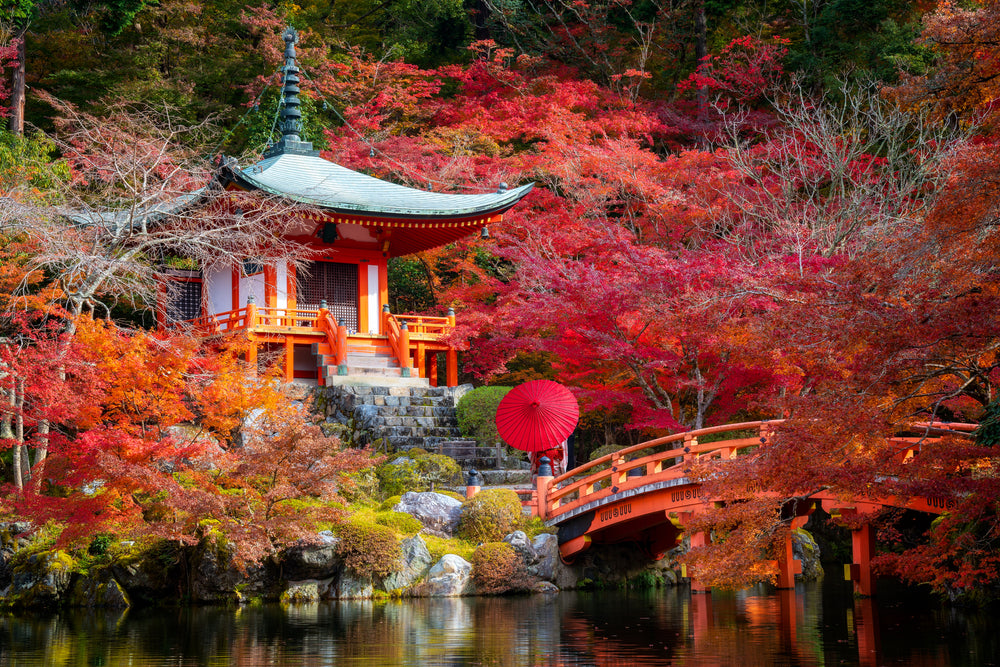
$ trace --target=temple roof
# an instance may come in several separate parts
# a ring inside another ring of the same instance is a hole
[[[232,173],[236,181],[251,189],[258,189],[302,203],[338,212],[393,218],[441,219],[495,214],[505,211],[514,205],[532,189],[533,184],[489,194],[449,194],[421,190],[387,182],[352,170],[315,156],[286,152],[265,159],[251,166]]]

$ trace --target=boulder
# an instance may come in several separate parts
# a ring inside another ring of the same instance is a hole
[[[557,586],[550,582],[546,581],[540,581],[533,585],[531,591],[537,594],[557,594],[560,590]]]
[[[69,588],[75,563],[69,554],[61,550],[54,550],[34,554],[28,557],[25,562],[14,568],[9,586],[0,592],[0,596],[13,606],[39,608],[50,608],[58,605]]]
[[[503,541],[511,545],[524,562],[526,567],[530,567],[538,561],[538,556],[531,542],[523,531],[516,531],[504,537]]]
[[[336,586],[336,598],[341,599],[371,599],[374,595],[374,587],[370,578],[366,577],[359,577],[348,570],[345,570]]]
[[[428,572],[432,563],[432,557],[424,541],[419,535],[404,539],[401,543],[402,557],[402,566],[400,570],[391,574],[382,581],[382,589],[387,592],[407,588],[411,586]]]
[[[242,597],[238,590],[245,581],[244,573],[233,560],[233,552],[223,536],[213,533],[208,533],[193,550],[190,561],[191,573],[190,597],[193,602],[202,603],[221,603],[240,602]]]
[[[532,548],[535,555],[535,561],[527,567],[528,573],[541,580],[550,582],[561,589],[573,588],[577,585],[578,577],[574,569],[564,564],[561,560],[558,545],[558,539],[556,535],[544,533],[537,536],[532,543]]]
[[[421,521],[426,532],[433,535],[448,538],[453,536],[460,520],[462,504],[459,500],[439,493],[431,492],[408,492],[403,494],[399,503],[394,507],[395,511],[408,513]]]
[[[453,554],[447,554],[431,568],[426,581],[423,585],[420,592],[425,595],[433,597],[451,597],[473,594],[472,573],[472,565],[461,557]]]
[[[341,568],[341,559],[337,551],[340,540],[332,536],[321,535],[316,540],[302,540],[293,544],[286,549],[281,560],[283,576],[287,581],[296,581],[312,579],[324,579],[336,577]]]
[[[803,529],[795,529],[792,534],[793,557],[801,561],[802,567],[801,579],[805,581],[819,581],[823,579],[825,574],[821,561],[821,549],[811,534]]]
[[[308,580],[288,582],[286,589],[280,597],[280,602],[284,604],[301,604],[312,603],[331,598],[333,594],[333,579]]]
[[[110,568],[101,568],[91,572],[88,576],[79,577],[73,586],[70,596],[70,605],[89,608],[126,609],[131,606],[127,593],[114,578]]]

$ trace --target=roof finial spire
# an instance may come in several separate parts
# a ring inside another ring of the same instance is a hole
[[[289,26],[282,35],[285,43],[284,58],[281,119],[281,131],[285,139],[299,142],[302,128],[301,123],[300,101],[298,97],[300,90],[298,86],[300,80],[298,76],[299,70],[296,63],[296,57],[295,44],[298,38],[297,33],[293,27]]]
[[[297,66],[295,45],[299,39],[295,29],[290,26],[281,34],[285,43],[282,92],[279,127],[283,135],[281,140],[265,152],[265,158],[286,153],[307,154],[314,154],[311,143],[302,141],[301,137],[302,129],[299,93],[299,70]]]

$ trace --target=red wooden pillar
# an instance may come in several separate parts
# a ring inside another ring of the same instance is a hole
[[[854,584],[854,591],[856,595],[865,596],[873,596],[875,592],[875,583],[871,569],[871,560],[875,552],[875,533],[870,524],[866,523],[860,528],[852,531],[852,542],[853,562],[850,569],[850,577]]]
[[[689,573],[691,593],[711,593],[711,588],[700,582],[695,572]],[[692,549],[696,547],[707,546],[710,542],[710,536],[702,531],[691,535],[690,540],[690,546]]]
[[[792,532],[788,530],[784,538],[778,556],[778,567],[779,571],[777,579],[777,588],[782,589],[794,589],[795,585],[795,574],[801,571],[801,562],[795,560],[793,554]]]
[[[290,384],[294,379],[294,339],[286,335],[285,342],[285,382]]]
[[[415,364],[418,377],[426,377],[426,364],[425,347],[424,343],[418,342],[416,346],[416,355]]]
[[[446,364],[447,386],[452,387],[456,387],[458,384],[457,359],[457,351],[453,348],[449,348],[446,354]]]
[[[428,374],[430,385],[434,387],[438,387],[438,354],[434,352],[430,354],[429,374]]]

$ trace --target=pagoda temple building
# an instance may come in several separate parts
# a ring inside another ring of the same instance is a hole
[[[496,192],[487,194],[444,194],[410,188],[371,177],[323,159],[301,136],[301,120],[294,29],[285,31],[285,57],[280,126],[283,138],[264,153],[262,160],[244,168],[231,159],[223,160],[219,177],[226,187],[288,200],[290,207],[284,235],[313,251],[308,262],[264,264],[249,259],[226,270],[180,272],[164,292],[170,299],[161,310],[173,320],[186,320],[208,335],[239,331],[251,341],[250,361],[263,349],[284,355],[285,379],[315,378],[320,385],[334,383],[338,377],[375,372],[427,378],[437,386],[438,355],[444,355],[447,386],[457,385],[457,353],[444,339],[455,323],[454,314],[442,317],[395,314],[388,310],[387,260],[441,246],[482,230],[496,222],[532,189],[532,184],[509,190],[502,183]]]

